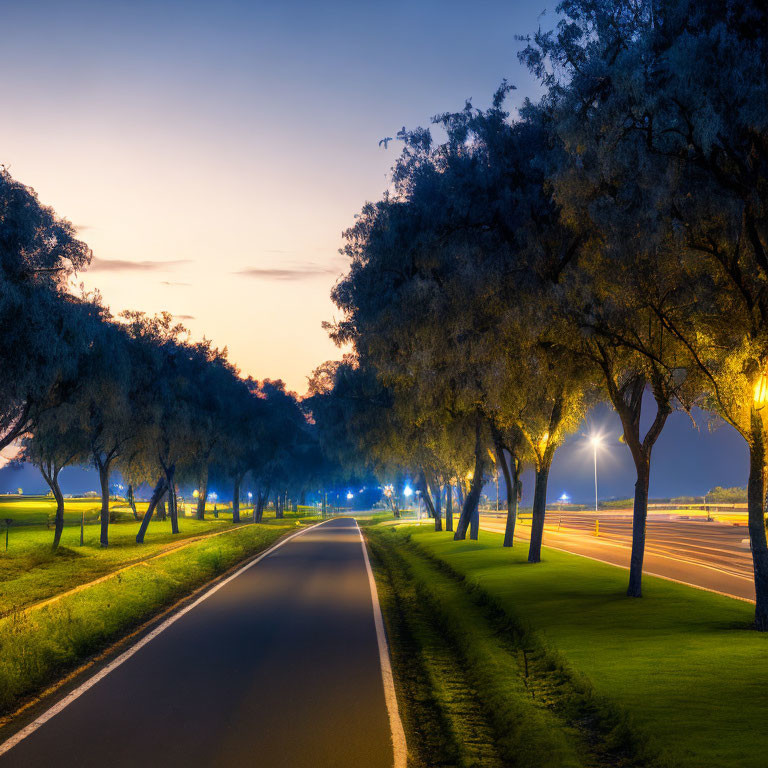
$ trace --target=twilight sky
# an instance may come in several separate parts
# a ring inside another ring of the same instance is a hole
[[[111,309],[169,310],[198,337],[205,335],[225,347],[243,372],[259,378],[282,378],[301,395],[312,368],[339,353],[320,326],[335,314],[328,292],[345,267],[337,252],[342,234],[366,199],[377,199],[388,185],[387,173],[400,148],[395,141],[385,151],[377,142],[404,126],[426,125],[433,114],[462,107],[466,97],[485,107],[503,77],[519,87],[508,102],[513,107],[537,87],[517,61],[515,35],[535,31],[545,0],[465,3],[446,0],[371,2],[238,2],[231,0],[56,2],[1,0],[3,76],[0,80],[0,162],[76,225],[95,252],[94,266],[81,278],[89,289],[98,288]],[[729,428],[696,431],[685,415],[675,414],[655,450],[651,495],[702,493],[714,485],[745,485],[747,469],[744,442]],[[592,490],[591,455],[583,449],[585,427],[557,454],[550,481],[551,499],[566,490],[577,500],[588,500]],[[601,496],[630,495],[634,479],[628,449],[618,443],[619,421],[604,407],[590,418],[610,436],[612,445],[601,461]],[[0,469],[0,491],[41,480]],[[93,476],[73,469],[70,492],[96,486]]]
[[[248,375],[285,379],[290,387],[303,394],[307,376],[317,364],[339,354],[319,324],[334,315],[328,291],[345,267],[337,252],[343,232],[366,200],[378,198],[387,186],[387,173],[399,149],[393,141],[386,152],[377,142],[403,125],[425,124],[434,113],[461,107],[468,96],[483,107],[504,76],[520,86],[513,103],[534,92],[535,84],[517,61],[514,35],[536,29],[540,3],[484,2],[288,2],[38,2],[12,3],[1,0],[5,76],[1,79],[0,162],[77,226],[94,251],[95,263],[83,278],[87,288],[98,288],[115,312],[125,308],[172,311],[198,337],[204,334],[229,350],[232,358]]]

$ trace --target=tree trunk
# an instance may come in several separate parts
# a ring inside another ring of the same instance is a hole
[[[138,532],[136,538],[136,543],[140,544],[144,542],[145,535],[155,509],[160,500],[167,489],[167,483],[166,479],[163,475],[158,481],[156,485],[149,503],[148,509],[144,515]]]
[[[254,516],[253,521],[256,523],[262,523],[264,506],[268,498],[269,493],[268,489],[264,494],[260,489],[257,493],[257,501],[254,507]]]
[[[104,548],[108,547],[109,539],[109,478],[110,472],[109,468],[110,462],[106,461],[102,462],[100,458],[96,456],[95,461],[99,475],[101,493],[100,528],[100,546]]]
[[[470,540],[478,540],[479,532],[479,508],[478,506],[480,493],[478,491],[478,497],[473,510],[470,525]]]
[[[446,486],[445,527],[446,531],[453,532],[453,490],[450,481]]]
[[[432,486],[433,491],[435,519],[435,531],[438,532],[442,531],[442,489],[436,481]]]
[[[482,440],[482,422],[479,415],[476,419],[475,434],[475,465],[470,490],[465,499],[456,529],[454,540],[464,540],[471,523],[476,515],[480,494],[482,489],[485,464],[485,452]]]
[[[545,456],[536,472],[532,519],[531,533],[528,562],[535,563],[540,562],[546,507],[548,476],[551,464],[551,456]]]
[[[457,479],[456,488],[457,499],[459,504],[459,507],[463,508],[465,500],[465,494],[463,484],[461,479]]]
[[[429,516],[435,519],[436,530],[439,530],[438,526],[438,518],[436,514],[436,511],[429,488],[425,472],[423,470],[419,476],[418,483],[419,489],[421,492]]]
[[[508,464],[503,446],[500,442],[496,442],[495,450],[498,464],[501,468],[505,483],[507,512],[503,547],[512,547],[514,543],[514,538],[518,508],[519,490],[519,478],[520,468],[514,455],[510,451],[510,459]]]
[[[765,516],[764,511],[766,486],[765,477],[766,450],[765,441],[765,434],[760,414],[753,409],[751,419],[750,468],[748,484],[748,526],[752,556],[756,598],[755,611],[755,628],[759,631],[768,631],[768,545],[766,541]]]
[[[158,519],[162,522],[166,521],[167,516],[166,501],[167,493],[166,496],[160,499],[158,506]]]
[[[601,355],[601,362],[610,399],[622,422],[624,441],[629,448],[636,468],[636,479],[633,509],[633,530],[629,580],[627,595],[633,597],[642,597],[642,571],[644,556],[651,455],[653,447],[658,439],[671,412],[670,395],[662,377],[654,371],[650,378],[643,372],[638,371],[620,387],[618,383],[613,359],[598,343],[597,348]],[[640,437],[640,429],[644,392],[649,382],[656,405],[657,412],[644,437]]]
[[[642,574],[646,534],[647,509],[650,471],[650,455],[638,455],[636,462],[636,478],[633,511],[632,547],[630,562],[630,574],[627,595],[631,597],[642,597]]]
[[[281,504],[281,494],[276,492],[275,497],[275,513],[276,519],[283,519],[283,510]]]
[[[131,508],[134,518],[137,522],[140,519],[136,507],[134,493],[132,484],[129,484],[127,491],[127,500],[130,508]]]
[[[201,520],[205,519],[206,502],[207,498],[208,476],[208,466],[206,465],[203,470],[199,490],[198,488],[199,494],[197,502],[196,519]]]
[[[507,516],[505,530],[504,547],[512,547],[514,543],[514,539],[520,494],[520,478],[519,480],[520,469],[514,456],[510,456],[510,461],[512,465],[510,474],[512,480],[511,487],[507,487]]]
[[[240,523],[240,489],[242,477],[240,476],[236,476],[234,481],[233,492],[232,509],[233,523]]]
[[[175,474],[175,464],[171,464],[170,467],[165,468],[166,483],[168,487],[168,498],[169,512],[171,523],[171,530],[172,534],[179,534],[178,513],[178,501],[176,491],[174,478]]]
[[[64,524],[64,501],[58,480],[61,467],[57,467],[51,462],[46,468],[41,467],[41,473],[52,491],[56,504],[56,510],[54,520],[54,538],[51,550],[56,551],[59,546]]]

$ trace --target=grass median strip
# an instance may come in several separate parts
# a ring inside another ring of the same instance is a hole
[[[627,724],[621,714],[597,699],[584,683],[577,680],[527,634],[519,632],[480,602],[454,577],[409,544],[406,536],[389,527],[366,530],[382,588],[383,602],[409,746],[410,766],[530,766],[558,768],[589,766],[651,765],[653,756],[645,744],[627,737]]]
[[[193,545],[170,553],[124,572],[36,609],[16,611],[0,619],[0,713],[15,709],[23,698],[33,694],[72,669],[85,658],[97,652],[174,602],[246,558],[266,548],[288,531],[296,530],[296,520],[286,520],[285,524],[251,525],[235,528],[223,535],[201,540]]]
[[[542,564],[528,565],[525,548],[502,549],[500,535],[483,533],[481,541],[453,542],[450,535],[401,528],[397,535],[407,538],[424,554],[448,571],[485,607],[487,615],[505,617],[512,631],[519,631],[537,640],[547,658],[558,660],[574,681],[581,681],[597,700],[628,714],[624,734],[634,752],[643,747],[659,753],[655,761],[678,767],[763,768],[768,750],[768,731],[765,727],[765,692],[768,682],[768,638],[751,630],[752,607],[744,602],[646,576],[643,599],[626,599],[626,571],[560,551],[546,550]]]

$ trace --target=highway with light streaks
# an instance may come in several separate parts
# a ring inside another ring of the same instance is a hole
[[[754,600],[752,565],[746,526],[719,521],[708,521],[703,517],[688,519],[684,516],[650,511],[647,522],[644,572],[744,599]],[[619,511],[583,513],[548,511],[544,537],[544,545],[625,567],[629,566],[631,546],[632,520],[631,511]],[[481,514],[481,530],[504,532],[505,513]],[[530,535],[530,516],[517,522],[516,539],[527,542]]]

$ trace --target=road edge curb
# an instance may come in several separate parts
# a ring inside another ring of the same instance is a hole
[[[355,523],[359,535],[370,588],[381,670],[386,705],[389,717],[394,757],[394,768],[406,768],[407,762],[407,746],[403,727],[399,712],[395,688],[390,655],[378,593],[364,537],[359,525],[355,519]]]

